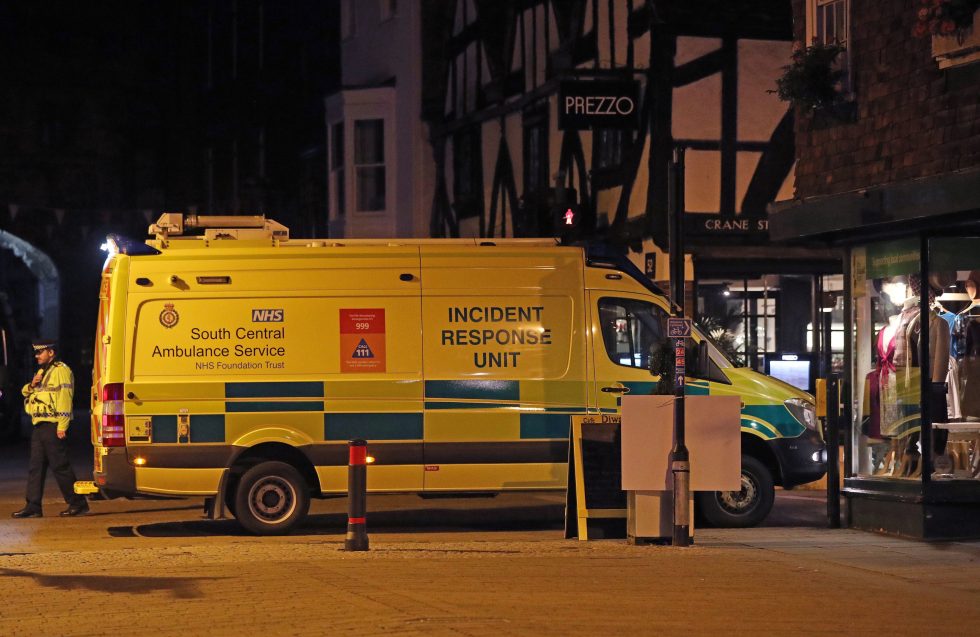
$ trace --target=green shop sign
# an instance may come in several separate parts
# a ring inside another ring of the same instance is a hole
[[[866,247],[867,260],[867,278],[872,279],[919,273],[920,241],[916,238],[870,244]]]

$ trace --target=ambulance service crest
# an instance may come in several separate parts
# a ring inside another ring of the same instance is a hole
[[[166,328],[172,328],[179,322],[179,314],[174,308],[174,303],[166,303],[163,310],[161,312],[159,318],[161,324]]]

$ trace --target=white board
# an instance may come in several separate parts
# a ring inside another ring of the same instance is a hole
[[[685,400],[685,444],[689,451],[692,491],[737,490],[741,488],[740,410],[741,402],[739,396],[688,396]],[[673,426],[674,396],[647,395],[643,396],[624,396],[622,400],[622,488],[626,490],[649,491],[673,490],[670,466],[670,453],[674,443]]]

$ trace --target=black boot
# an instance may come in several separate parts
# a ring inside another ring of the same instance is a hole
[[[41,509],[29,506],[26,506],[20,510],[13,512],[11,517],[16,518],[36,518],[42,517],[42,513]]]

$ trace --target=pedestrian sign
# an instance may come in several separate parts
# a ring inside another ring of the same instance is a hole
[[[668,337],[673,338],[690,338],[692,333],[692,323],[691,319],[682,317],[668,317]]]

